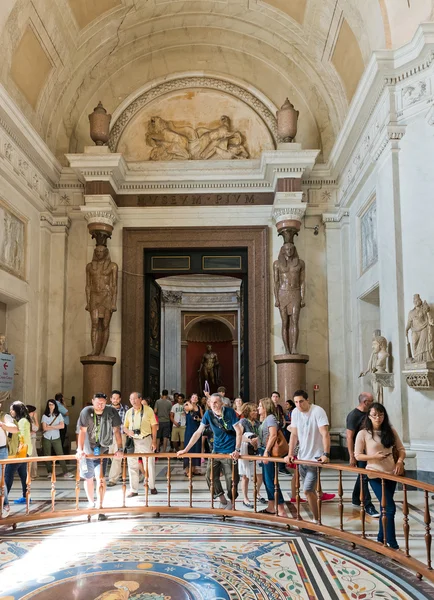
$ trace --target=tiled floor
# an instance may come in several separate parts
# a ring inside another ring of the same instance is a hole
[[[48,521],[18,526],[15,532],[0,529],[0,600],[36,599],[41,600],[69,599],[80,600],[194,600],[315,599],[367,599],[382,598],[388,600],[434,598],[434,588],[417,581],[414,576],[378,554],[365,551],[352,551],[349,545],[332,542],[329,538],[299,534],[296,529],[290,530],[235,518],[225,521],[203,517],[163,517],[159,519],[148,516],[111,518],[105,522],[86,522],[81,516],[62,524]],[[411,512],[410,524],[412,553],[421,553],[425,547],[422,506],[422,498],[415,492],[410,492]],[[188,495],[188,480],[183,477],[181,463],[175,463],[172,472],[171,504],[185,505]],[[360,531],[358,512],[350,504],[353,477],[344,477],[345,530]],[[32,511],[49,509],[50,481],[39,479],[32,483]],[[156,506],[166,504],[166,465],[160,460],[157,464],[157,496],[149,496],[149,503]],[[75,494],[75,482],[60,479],[57,499],[61,508],[71,507]],[[194,506],[209,506],[209,494],[203,477],[194,478]],[[324,524],[333,526],[338,522],[337,502],[324,502]],[[336,479],[330,471],[322,476],[324,492],[336,492]],[[121,487],[108,489],[107,505],[117,506],[121,497]],[[379,521],[367,518],[368,535],[375,539]],[[285,500],[289,498],[289,477],[282,477]],[[144,499],[142,495],[127,501],[132,505],[141,505]],[[16,479],[10,498],[16,498],[20,487]],[[398,492],[398,531],[401,522],[400,497]],[[302,517],[309,519],[309,510],[303,504]],[[25,509],[12,504],[12,512]],[[80,495],[85,506],[84,492]],[[288,503],[288,511],[295,507]]]

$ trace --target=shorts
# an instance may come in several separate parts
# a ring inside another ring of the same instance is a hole
[[[185,430],[185,426],[176,427],[175,424],[172,429],[171,441],[175,442],[179,442],[183,443],[184,442]]]
[[[170,422],[165,422],[161,423],[160,421],[159,426],[157,433],[157,439],[168,438],[170,438]]]
[[[312,467],[304,465],[299,465],[299,471],[300,477],[304,480],[303,485],[303,492],[316,492],[317,471],[317,467]]]
[[[100,477],[100,473],[101,461],[98,459],[85,459],[87,467],[87,472],[84,472],[82,468],[83,466],[83,458],[80,461],[80,474],[81,478],[86,479],[92,479],[94,478],[98,480]],[[106,468],[108,460],[107,458],[102,460],[103,477],[105,476]]]

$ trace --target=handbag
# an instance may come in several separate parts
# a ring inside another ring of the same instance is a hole
[[[19,439],[18,447],[14,457],[17,458],[27,458],[28,446],[24,441],[24,439],[20,434]]]
[[[289,446],[287,441],[284,436],[282,431],[279,429],[277,433],[277,438],[271,450],[271,456],[277,458],[281,458],[287,455],[289,450]]]

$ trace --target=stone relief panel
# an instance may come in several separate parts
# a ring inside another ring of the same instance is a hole
[[[151,148],[150,160],[155,161],[182,160],[235,159],[249,158],[249,154],[245,147],[245,139],[241,132],[233,130],[230,117],[222,115],[217,126],[196,128],[189,126],[180,126],[172,121],[167,121],[159,117],[151,117],[147,128],[146,142]]]
[[[23,279],[25,278],[25,252],[26,230],[26,223],[22,220],[3,203],[0,200],[0,268],[1,268]]]
[[[272,134],[260,116],[249,106],[241,100],[223,91],[210,89],[184,89],[174,91],[147,104],[131,119],[123,131],[116,150],[123,153],[126,160],[130,161],[169,160],[195,160],[245,158],[259,158],[263,150],[273,150],[275,146]]]
[[[377,214],[376,203],[374,200],[360,218],[360,228],[361,250],[361,272],[363,273],[378,261],[377,227]]]

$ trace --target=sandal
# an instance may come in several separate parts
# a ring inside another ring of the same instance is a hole
[[[243,505],[248,508],[252,509],[254,508],[253,504],[252,504],[249,502],[247,502],[243,501]]]
[[[264,510],[259,511],[259,513],[264,514],[274,515],[275,517],[275,513],[273,512],[268,511],[267,509],[262,509]]]

